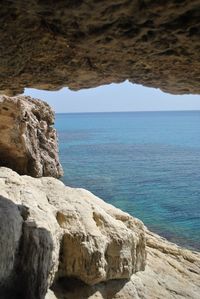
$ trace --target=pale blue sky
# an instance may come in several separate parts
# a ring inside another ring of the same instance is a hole
[[[72,112],[95,112],[130,111],[144,111],[189,110],[200,110],[200,95],[173,95],[161,92],[159,89],[144,87],[140,85],[132,84],[126,81],[126,82],[119,84],[112,84],[103,86],[96,88],[86,89],[78,91],[71,91],[67,88],[64,88],[59,91],[47,91],[32,89],[25,89],[25,95],[29,95],[33,97],[42,99],[49,103],[57,113]]]

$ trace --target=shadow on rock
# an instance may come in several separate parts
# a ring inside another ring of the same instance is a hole
[[[44,299],[46,293],[48,288],[48,279],[52,264],[53,241],[50,232],[43,228],[37,226],[36,222],[28,220],[28,209],[24,206],[15,204],[10,200],[0,195],[0,299]]]
[[[86,284],[79,280],[72,278],[63,278],[58,280],[56,284],[52,288],[56,298],[60,298],[65,299],[69,298],[80,299],[87,299],[92,297],[96,295],[95,299],[96,298],[109,299],[115,298],[115,297],[125,286],[125,285],[130,281],[125,279],[123,280],[111,280],[91,286]]]

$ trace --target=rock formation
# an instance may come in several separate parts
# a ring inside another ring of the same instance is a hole
[[[65,280],[58,282],[54,288],[54,294],[50,290],[47,299],[98,299],[170,299],[178,299],[182,298],[199,299],[200,285],[200,254],[184,250],[162,238],[146,230],[147,247],[146,245],[147,255],[147,263],[145,270],[132,275],[130,280],[110,281],[93,286],[94,287],[87,286],[76,281],[69,281]]]
[[[106,299],[124,299],[185,298],[198,299],[200,291],[200,254],[184,250],[149,232],[140,221],[104,202],[86,190],[66,187],[63,183],[53,178],[43,178],[37,179],[26,176],[21,176],[7,168],[1,167],[0,172],[0,291],[0,299],[43,299],[46,293],[45,299]]]
[[[85,1],[81,0],[71,1],[66,0],[50,1],[28,1],[12,0],[8,1],[2,0],[0,4],[0,87],[1,93],[11,95],[23,92],[23,87],[32,87],[51,90],[59,89],[64,86],[74,89],[93,87],[114,82],[121,82],[127,79],[132,82],[158,88],[168,92],[180,94],[187,93],[200,93],[199,71],[200,67],[200,0],[168,0],[164,1],[152,0],[111,0],[97,1],[91,0]]]
[[[11,98],[6,96],[1,96],[0,99],[0,166],[7,166],[21,174],[27,174],[34,177],[49,176],[59,178],[62,174],[62,168],[59,162],[58,152],[57,137],[55,129],[53,128],[54,118],[54,113],[48,104],[39,100],[21,96]]]
[[[74,189],[67,187],[61,182],[52,178],[35,179],[27,176],[21,177],[8,168],[0,168],[0,208],[2,233],[0,237],[0,252],[4,254],[0,259],[0,274],[2,291],[14,288],[17,280],[18,289],[16,293],[26,299],[42,299],[52,282],[64,278],[75,278],[89,285],[95,284],[112,279],[125,279],[130,278],[132,274],[145,268],[146,256],[144,230],[143,224],[137,220],[97,198],[88,191],[81,189]]]
[[[1,96],[0,101],[0,165],[14,169],[18,174],[8,168],[0,167],[0,299],[161,299],[199,299],[200,289],[200,254],[185,250],[148,231],[140,221],[104,202],[86,190],[68,188],[55,178],[41,178],[37,179],[19,174],[26,174],[37,177],[46,176],[58,177],[63,173],[58,158],[58,153],[56,132],[52,127],[54,119],[53,112],[47,104],[30,98]],[[126,80],[178,94],[191,93],[200,93],[199,71],[200,67],[200,40],[199,36],[200,4],[199,0],[143,0],[139,1],[123,0],[89,1],[78,0],[38,1],[2,0],[0,4],[0,93],[10,95],[22,93],[25,86],[51,90],[55,90],[65,86],[75,90]]]

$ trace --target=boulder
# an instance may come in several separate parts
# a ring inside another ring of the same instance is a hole
[[[200,289],[200,253],[194,252],[181,248],[176,245],[157,235],[150,232],[146,228],[146,236],[147,244],[146,248],[147,252],[147,258],[145,270],[133,274],[129,280],[114,280],[101,283],[91,287],[80,283],[79,281],[67,280],[59,281],[54,287],[54,293],[57,299],[129,299],[179,299],[183,298],[192,299],[199,299]]]
[[[54,113],[48,104],[42,101],[23,96],[14,97],[0,96],[0,136],[1,134],[0,143],[0,166],[7,166],[21,174],[26,174],[34,177],[49,176],[59,178],[63,173],[62,168],[59,162],[57,138],[56,130],[53,128],[54,120]]]

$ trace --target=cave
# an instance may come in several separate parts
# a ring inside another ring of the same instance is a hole
[[[54,91],[67,87],[75,91],[115,83],[128,82],[156,88],[168,93],[179,95],[200,93],[200,4],[199,0],[170,1],[146,0],[73,1],[67,0],[50,1],[32,0],[26,2],[19,0],[3,0],[0,4],[0,115],[0,167],[0,181],[1,213],[0,222],[0,258],[0,294],[17,297],[13,292],[16,281],[20,290],[16,290],[23,299],[58,299],[74,298],[123,299],[185,298],[198,299],[200,291],[199,281],[200,269],[200,253],[184,249],[149,231],[141,221],[110,205],[86,190],[67,187],[60,181],[55,179],[62,175],[62,168],[59,162],[56,133],[53,127],[54,113],[46,104],[38,100],[21,96],[26,88]]]
[[[165,1],[144,0],[140,1],[121,0],[97,1],[68,1],[64,0],[54,1],[32,1],[26,2],[10,0],[12,1],[0,1],[0,42],[1,46],[0,53],[0,90],[1,94],[13,95],[22,94],[25,87],[31,87],[49,90],[57,90],[65,86],[75,90],[94,87],[114,82],[119,83],[127,80],[131,82],[161,89],[166,92],[177,94],[184,94],[191,93],[196,94],[200,93],[199,74],[200,65],[199,48],[199,31],[200,5],[199,0]]]

